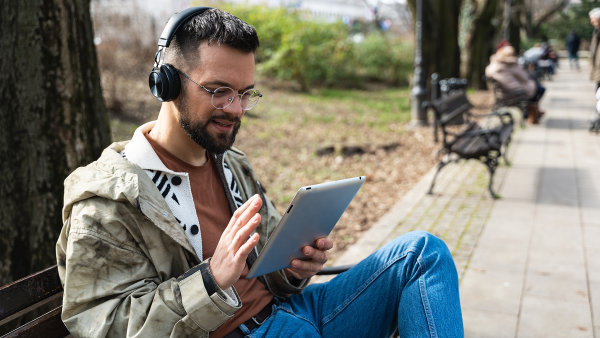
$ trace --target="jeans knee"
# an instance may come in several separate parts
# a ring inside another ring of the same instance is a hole
[[[418,251],[421,257],[430,257],[434,256],[438,257],[437,260],[441,260],[445,261],[449,260],[453,262],[451,254],[446,244],[443,240],[436,236],[428,232],[424,231],[414,231],[406,234],[400,237],[401,238],[406,236],[408,240],[412,242],[411,244],[414,248],[415,251]]]

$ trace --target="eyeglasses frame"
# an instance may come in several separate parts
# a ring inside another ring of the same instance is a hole
[[[214,90],[210,90],[203,85],[193,80],[190,76],[178,69],[177,71],[193,83],[206,91],[207,93],[211,94],[211,103],[215,109],[219,109],[222,110],[230,106],[236,98],[228,98],[227,100],[229,103],[225,106],[219,108],[214,105],[213,100],[217,90],[221,88],[227,88],[231,90],[234,94],[234,95],[239,97],[241,104],[243,95],[251,91],[257,92],[259,98],[254,105],[242,109],[245,111],[249,111],[258,104],[259,100],[263,97],[262,93],[258,90],[254,88],[249,89],[240,94],[236,92],[233,88],[226,86],[222,86]]]

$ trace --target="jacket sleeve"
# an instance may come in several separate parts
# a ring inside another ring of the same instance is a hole
[[[60,277],[64,287],[62,319],[73,336],[92,337],[114,336],[119,337],[142,336],[152,337],[185,336],[205,336],[232,316],[239,307],[230,306],[222,295],[206,286],[211,284],[204,282],[208,265],[207,260],[194,267],[177,278],[170,278],[150,259],[152,248],[141,249],[126,223],[140,221],[127,215],[132,212],[121,203],[95,198],[74,204],[70,217],[66,220],[57,245],[57,257]],[[239,296],[235,294],[239,306]]]

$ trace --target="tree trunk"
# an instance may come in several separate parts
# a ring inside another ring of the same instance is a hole
[[[524,0],[511,0],[512,4],[511,10],[509,16],[511,20],[507,20],[508,26],[509,24],[508,31],[509,32],[508,37],[505,37],[515,49],[516,53],[518,54],[520,49],[521,43],[521,31],[526,29],[526,9]]]
[[[494,51],[495,43],[499,30],[500,23],[499,16],[500,12],[499,0],[471,0],[471,11],[465,15],[472,19],[466,36],[465,48],[463,50],[463,59],[462,76],[467,79],[470,86],[477,89],[486,89],[486,84],[483,78],[485,72],[485,68],[489,63],[489,57]]]
[[[88,0],[2,0],[0,15],[0,48],[3,52],[0,61],[0,136],[0,197],[0,280],[3,284],[55,263],[55,243],[62,225],[61,216],[64,178],[74,169],[95,159],[110,141],[109,124],[101,90]]]
[[[460,76],[460,50],[458,42],[459,30],[459,19],[462,2],[462,0],[427,0],[428,4],[428,10],[431,14],[425,16],[430,19],[426,24],[429,26],[430,38],[425,37],[424,49],[429,53],[431,62],[429,70],[429,74],[438,73],[441,78],[456,77]]]
[[[462,2],[462,0],[419,0],[424,2],[423,23],[423,56],[427,64],[424,66],[428,75],[435,73],[439,74],[441,78],[456,77],[460,76],[460,50],[458,42],[459,30],[459,19]],[[409,0],[408,3],[414,18],[416,21],[415,9],[417,0]]]

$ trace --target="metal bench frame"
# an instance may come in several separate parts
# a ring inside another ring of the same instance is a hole
[[[451,93],[427,103],[428,108],[432,109],[434,113],[436,140],[438,127],[442,132],[442,146],[438,153],[441,158],[431,183],[428,193],[432,194],[438,174],[447,164],[463,159],[475,159],[481,161],[487,168],[490,174],[488,189],[492,198],[497,199],[498,195],[493,191],[493,177],[499,162],[499,158],[503,156],[505,163],[509,164],[506,154],[514,127],[514,121],[511,113],[497,111],[490,114],[473,114],[471,110],[472,106],[463,90],[456,90]],[[496,118],[498,123],[497,127],[489,128],[483,127],[476,121],[481,118]],[[464,127],[453,127],[453,125],[464,125]]]

